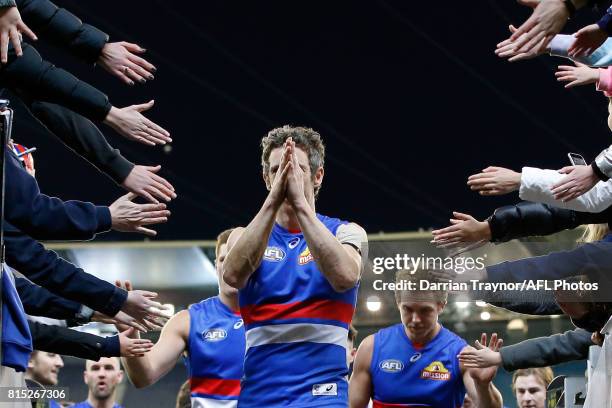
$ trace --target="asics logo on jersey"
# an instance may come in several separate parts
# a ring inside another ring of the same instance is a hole
[[[328,383],[324,384],[317,384],[313,385],[312,391],[312,395],[314,396],[329,395],[337,395],[337,384],[335,383]]]
[[[418,352],[416,353],[410,358],[410,362],[414,362],[413,363],[417,361],[421,358],[422,354]]]
[[[221,341],[227,338],[227,333],[224,329],[218,328],[215,328],[204,331],[202,334],[202,336],[205,341],[214,342]]]
[[[404,367],[404,365],[401,361],[393,359],[386,359],[388,360],[383,360],[379,365],[380,369],[388,373],[396,373],[402,371]]]
[[[242,319],[240,319],[240,320],[236,322],[233,326],[234,329],[238,329],[242,327],[244,323]]]
[[[284,259],[286,255],[284,251],[281,248],[272,246],[273,247],[267,247],[264,253],[263,259],[274,262],[278,262]]]
[[[421,373],[421,378],[425,379],[440,380],[445,381],[450,380],[451,374],[441,361],[434,361],[426,367]]]
[[[294,249],[299,243],[301,239],[300,237],[293,237],[288,243],[289,250],[290,249]]]

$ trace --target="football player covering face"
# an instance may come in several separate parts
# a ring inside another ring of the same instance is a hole
[[[460,364],[457,356],[463,349],[470,348],[463,339],[442,326],[437,320],[446,305],[446,294],[441,291],[413,292],[404,290],[396,292],[397,306],[401,315],[401,323],[391,326],[365,338],[361,343],[356,356],[349,388],[350,408],[366,408],[371,398],[374,408],[412,406],[423,406],[456,408],[462,405],[466,392],[476,405],[483,408],[502,408],[502,396],[492,383],[498,367],[482,369],[467,369]],[[417,280],[427,278],[427,274],[423,272],[412,274],[400,271],[396,280]],[[489,347],[496,350],[501,346],[501,341],[493,334]],[[486,337],[480,340],[486,345]]]
[[[316,213],[315,199],[324,179],[324,146],[320,134],[310,128],[285,126],[271,131],[262,140],[262,176],[269,192],[259,211],[245,228],[237,228],[228,239],[232,247],[224,264],[223,279],[239,291],[240,310],[245,323],[247,348],[244,365],[244,374],[239,402],[241,408],[305,407],[346,408],[348,400],[347,367],[347,334],[354,313],[361,270],[361,250],[368,237],[357,224]]]

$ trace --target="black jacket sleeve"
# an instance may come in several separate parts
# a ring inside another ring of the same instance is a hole
[[[533,367],[543,367],[562,363],[575,360],[579,360],[588,358],[589,347],[593,344],[591,340],[591,333],[582,329],[576,329],[562,334],[557,334],[546,337],[533,338],[513,345],[502,347],[500,351],[501,354],[503,367],[508,371],[513,371],[517,369]]]
[[[40,193],[36,180],[25,171],[12,151],[6,148],[5,159],[5,219],[18,228],[36,239],[67,240],[85,240],[92,239],[96,233],[110,230],[112,222],[109,208],[78,201],[63,201],[57,198],[47,196]]]
[[[26,313],[33,316],[42,316],[61,320],[68,319],[76,319],[82,307],[80,303],[68,300],[55,295],[44,288],[28,281],[27,279],[15,277],[15,287],[18,293]]]
[[[36,350],[72,356],[85,359],[97,361],[102,357],[107,357],[120,356],[120,344],[118,336],[104,337],[78,331],[63,327],[46,325],[36,322],[28,321],[30,330],[32,335],[33,347]]]
[[[490,226],[492,242],[506,242],[513,239],[530,236],[540,236],[553,234],[568,229],[572,229],[585,224],[608,223],[612,221],[612,206],[600,213],[589,213],[559,208],[546,204],[523,201],[515,205],[511,205],[498,208],[488,220]]]
[[[135,165],[121,155],[120,151],[109,144],[103,134],[94,123],[82,116],[62,106],[45,102],[31,100],[24,95],[20,95],[29,108],[31,113],[54,135],[70,148],[111,178],[118,184],[123,183]]]
[[[82,270],[71,263],[61,258],[53,251],[45,249],[42,245],[9,224],[4,223],[4,233],[6,257],[6,263],[33,282],[60,296],[86,305],[108,316],[114,316],[121,308],[127,298],[127,292]]]
[[[605,294],[610,293],[612,278],[610,274],[610,265],[612,265],[612,243],[600,241],[581,245],[573,250],[553,252],[547,255],[527,258],[513,261],[508,261],[486,267],[487,279],[493,282],[522,282],[536,279],[547,280],[561,280],[572,276],[587,275],[592,282],[598,283],[599,288],[589,292],[593,300],[608,301]]]
[[[106,95],[94,87],[80,80],[65,70],[56,67],[42,58],[35,48],[23,41],[22,45],[23,53],[22,57],[16,57],[14,49],[10,45],[8,62],[0,68],[0,85],[13,90],[25,89],[34,99],[60,104],[94,121],[103,121],[112,107]]]
[[[63,8],[59,8],[53,3],[47,0],[17,0],[16,4],[24,21],[41,39],[49,41],[61,47],[65,48],[77,57],[89,63],[95,63],[108,39],[107,34],[92,26],[84,23],[77,17]]]

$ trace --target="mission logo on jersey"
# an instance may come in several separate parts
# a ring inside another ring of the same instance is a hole
[[[421,373],[421,378],[425,379],[440,380],[445,381],[450,380],[451,374],[445,366],[439,361],[434,361],[425,368]]]
[[[304,251],[299,255],[299,265],[304,265],[310,262],[314,259],[308,247],[306,247]]]

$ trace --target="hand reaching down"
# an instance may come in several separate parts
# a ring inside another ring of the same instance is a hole
[[[149,110],[154,105],[154,101],[152,100],[144,104],[133,105],[123,108],[112,107],[106,117],[104,122],[120,134],[130,140],[153,146],[159,144],[163,145],[173,141],[170,137],[170,133],[144,116],[142,112]]]
[[[148,80],[154,80],[155,66],[136,54],[143,54],[146,50],[135,44],[127,42],[115,42],[113,43],[107,43],[102,49],[98,62],[104,69],[124,82],[129,85],[134,85],[135,82],[144,83]]]
[[[128,175],[121,185],[130,192],[142,197],[151,202],[156,204],[160,203],[157,199],[168,201],[177,197],[174,187],[166,180],[157,174],[162,166],[146,166],[136,165]]]
[[[138,232],[150,236],[155,236],[157,232],[144,226],[157,224],[166,222],[170,215],[170,211],[166,210],[166,204],[138,204],[131,201],[137,196],[131,192],[118,199],[109,206],[112,220],[112,229],[116,231],[125,232]]]

